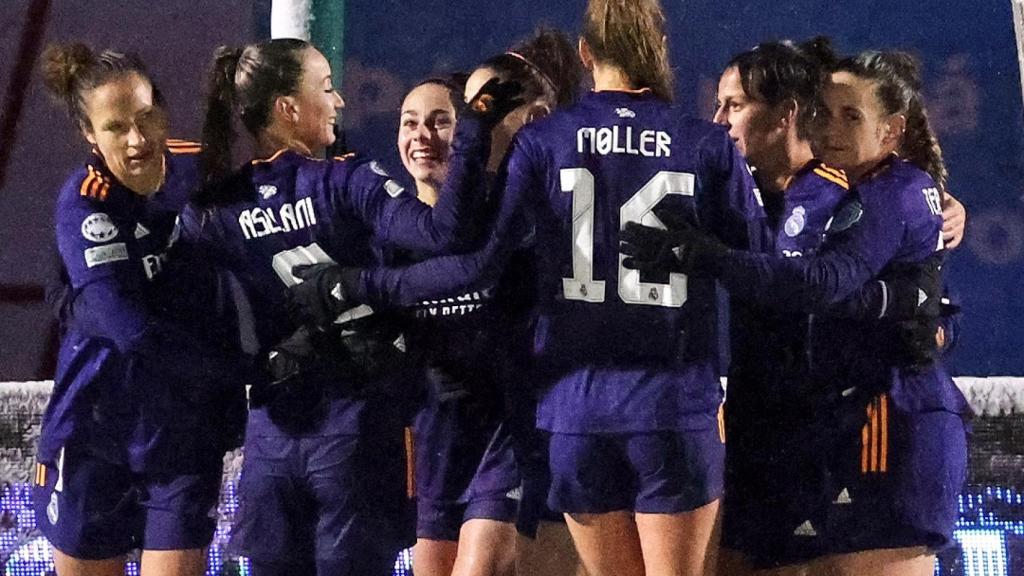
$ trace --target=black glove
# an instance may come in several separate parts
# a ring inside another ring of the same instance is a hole
[[[620,236],[620,252],[627,256],[622,263],[626,268],[639,270],[643,273],[656,273],[663,274],[673,272],[690,274],[710,270],[713,263],[726,255],[729,249],[716,238],[701,231],[682,218],[667,210],[659,210],[655,208],[655,215],[665,224],[666,229],[650,227],[634,222],[627,222]]]
[[[302,326],[291,335],[274,346],[268,354],[267,361],[267,369],[271,379],[271,387],[285,385],[294,380],[317,359],[310,328]]]
[[[374,384],[387,374],[398,372],[406,368],[407,358],[404,335],[399,324],[392,319],[375,313],[369,316],[345,323],[341,327],[340,343],[343,349],[365,384]]]
[[[500,123],[506,115],[524,103],[522,86],[518,82],[510,81],[503,81],[495,77],[483,85],[460,113],[465,116],[476,117],[485,127],[493,127]]]
[[[885,295],[885,304],[880,311],[879,317],[896,321],[913,320],[919,318],[938,318],[942,312],[942,276],[941,271],[943,260],[942,253],[938,253],[920,263],[893,265],[877,278]]]
[[[358,285],[360,269],[354,268],[345,268],[333,263],[294,266],[291,271],[292,275],[304,281],[289,288],[289,311],[295,319],[303,323],[323,328],[330,326],[341,313],[353,307],[354,303],[350,302],[350,296]]]

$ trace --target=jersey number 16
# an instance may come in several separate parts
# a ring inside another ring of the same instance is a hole
[[[587,168],[567,168],[560,171],[561,191],[573,193],[572,216],[572,278],[562,278],[564,299],[598,303],[605,302],[605,282],[594,278],[594,256],[595,178]],[[620,230],[630,221],[665,228],[652,211],[667,195],[674,194],[693,197],[695,177],[692,173],[662,171],[657,173],[627,201],[619,209]],[[618,254],[618,296],[626,304],[650,305],[668,307],[681,307],[687,299],[687,276],[679,273],[671,273],[667,284],[642,282],[638,271],[625,268],[622,263],[626,256]]]

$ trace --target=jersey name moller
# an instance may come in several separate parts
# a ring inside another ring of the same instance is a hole
[[[285,203],[280,206],[275,214],[275,209],[258,207],[242,211],[238,218],[238,222],[246,239],[259,238],[272,234],[283,233],[306,228],[316,224],[316,219],[312,199],[307,197],[293,203]]]
[[[614,126],[608,127],[582,127],[577,130],[577,152],[602,155],[615,154],[638,155],[648,157],[671,157],[671,136],[664,131],[647,129],[639,129],[635,131],[633,126]]]

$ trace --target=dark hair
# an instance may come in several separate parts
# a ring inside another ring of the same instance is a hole
[[[816,122],[821,116],[823,108],[822,89],[829,73],[836,64],[836,56],[827,37],[820,36],[799,45],[787,40],[783,41],[762,43],[749,50],[736,55],[726,64],[726,70],[736,67],[743,89],[747,96],[773,107],[787,100],[794,100],[798,105],[797,128],[799,137],[806,140],[811,138]]]
[[[921,93],[921,80],[918,62],[911,54],[898,51],[866,51],[854,57],[845,59],[838,64],[837,69],[876,82],[875,94],[887,115],[901,114],[906,116],[906,126],[901,145],[898,149],[900,155],[926,172],[933,178],[940,192],[945,193],[948,176],[940,146],[930,126]]]
[[[275,39],[238,48],[222,46],[216,49],[208,85],[208,99],[203,131],[202,169],[204,182],[208,185],[217,182],[232,170],[231,151],[236,134],[233,123],[234,114],[238,113],[244,126],[253,136],[257,136],[268,124],[273,103],[277,97],[294,94],[298,89],[302,73],[302,52],[312,47],[308,42],[296,39]]]
[[[531,37],[514,45],[508,52],[488,59],[480,66],[493,70],[502,80],[519,82],[523,87],[525,100],[547,99],[556,106],[570,104],[576,100],[579,85],[583,76],[583,70],[572,43],[563,32],[540,26]]]
[[[673,100],[673,75],[669,64],[666,37],[664,30],[665,18],[659,0],[589,0],[585,11],[582,35],[596,60],[613,64],[622,69],[635,88],[650,88],[657,97],[667,101]]]
[[[439,86],[446,90],[451,104],[457,110],[460,106],[463,100],[463,93],[468,75],[461,73],[454,73],[447,76],[435,76],[424,79],[417,83],[404,94],[406,96],[416,89],[422,86],[429,85]]]
[[[161,93],[139,57],[132,53],[123,53],[108,49],[96,54],[91,48],[81,43],[51,44],[46,47],[42,55],[42,68],[44,85],[57,102],[65,108],[70,118],[82,129],[91,129],[85,107],[84,94],[103,85],[135,73],[145,80],[151,87],[154,104],[163,107],[164,101]]]

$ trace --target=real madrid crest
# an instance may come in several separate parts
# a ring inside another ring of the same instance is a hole
[[[798,205],[787,219],[784,225],[785,234],[789,237],[794,237],[800,234],[803,230],[806,224],[806,212],[805,208]]]
[[[88,241],[99,243],[110,241],[118,235],[118,230],[111,218],[106,213],[92,213],[83,220],[81,227],[81,233]]]

